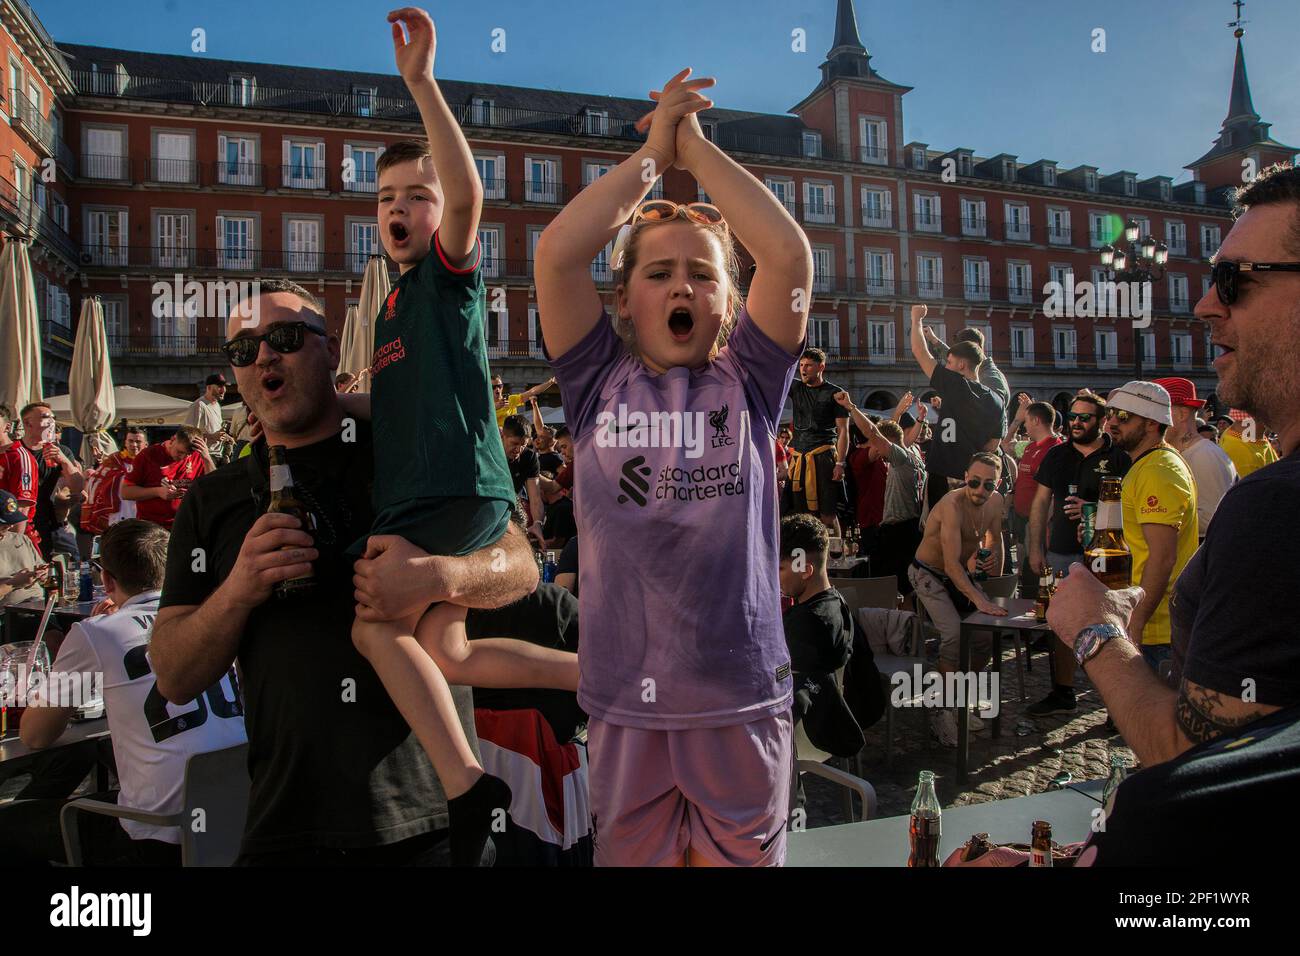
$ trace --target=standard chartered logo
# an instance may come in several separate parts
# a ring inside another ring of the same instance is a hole
[[[637,456],[624,463],[622,470],[622,477],[618,485],[625,493],[617,498],[621,505],[631,500],[643,508],[647,502],[646,494],[650,487],[646,479],[651,473],[650,467],[646,466],[644,456]]]
[[[654,479],[653,497],[657,500],[680,502],[698,501],[746,494],[746,485],[741,465],[734,461],[725,464],[687,468],[668,466],[660,468]],[[653,470],[646,464],[644,456],[637,456],[623,463],[619,485],[622,492],[617,499],[620,504],[633,502],[640,507],[645,507],[651,495],[651,484],[647,479]]]

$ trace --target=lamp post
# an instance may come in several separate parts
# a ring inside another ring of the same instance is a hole
[[[1115,282],[1145,282],[1158,281],[1164,277],[1168,254],[1168,250],[1164,243],[1159,243],[1149,235],[1139,239],[1140,227],[1131,219],[1125,224],[1124,237],[1128,249],[1107,244],[1100,249],[1100,261],[1105,270],[1105,279]],[[1143,357],[1140,345],[1140,331],[1134,327],[1134,372],[1136,380],[1143,380]]]

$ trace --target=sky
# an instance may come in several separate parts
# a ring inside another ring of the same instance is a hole
[[[891,82],[915,88],[904,97],[904,142],[925,141],[933,149],[970,148],[983,157],[1008,152],[1027,162],[1046,157],[1066,168],[1081,164],[1189,180],[1183,166],[1208,151],[1227,111],[1235,46],[1230,26],[1236,10],[1228,0],[856,0],[857,26],[877,72]],[[435,75],[446,78],[642,98],[685,65],[719,80],[712,94],[719,107],[783,114],[815,87],[834,32],[836,0],[493,0],[430,5],[439,34]],[[395,73],[384,1],[328,0],[293,3],[246,0],[29,0],[55,41],[189,55],[195,28],[204,29],[207,57]],[[1249,0],[1243,9],[1247,63],[1255,107],[1280,142],[1300,146],[1300,56],[1300,1]],[[793,50],[795,30],[805,31],[807,53]],[[493,34],[503,29],[505,52],[493,52]]]

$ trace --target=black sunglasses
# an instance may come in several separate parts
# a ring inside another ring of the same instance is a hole
[[[1300,263],[1271,263],[1237,262],[1220,260],[1214,263],[1211,269],[1211,277],[1221,304],[1229,306],[1235,303],[1239,294],[1239,277],[1242,272],[1300,272]]]
[[[993,480],[984,480],[983,483],[980,479],[974,478],[966,480],[966,486],[971,489],[978,489],[983,484],[986,491],[993,492],[997,486],[997,482]]]
[[[300,350],[305,342],[305,332],[311,332],[324,338],[327,333],[304,322],[293,322],[276,326],[264,335],[239,337],[223,344],[221,348],[233,367],[247,367],[255,361],[260,349],[260,342],[265,341],[275,351],[282,354],[289,354]]]
[[[1070,412],[1066,414],[1066,419],[1072,421],[1077,420],[1086,423],[1090,421],[1095,417],[1094,413],[1076,413]]]

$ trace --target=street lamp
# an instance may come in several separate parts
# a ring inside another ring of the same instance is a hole
[[[1141,229],[1135,220],[1130,219],[1125,223],[1124,232],[1126,249],[1118,246],[1104,245],[1099,252],[1105,280],[1116,282],[1138,282],[1143,283],[1157,281],[1164,277],[1168,254],[1167,247],[1149,235],[1139,239]],[[1136,380],[1143,379],[1143,358],[1140,346],[1140,332],[1134,328],[1134,371]]]

